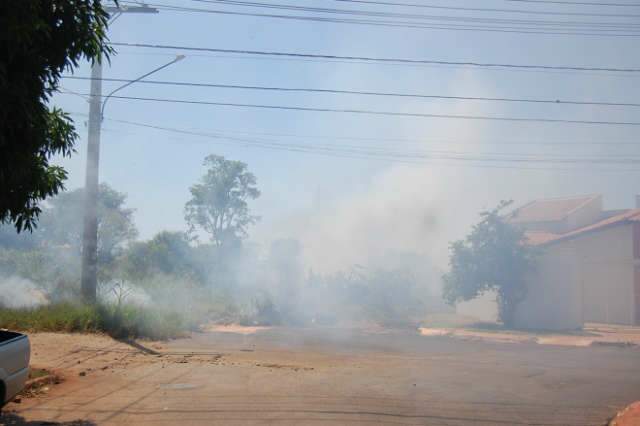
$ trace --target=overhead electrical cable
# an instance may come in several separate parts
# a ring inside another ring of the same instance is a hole
[[[383,12],[359,9],[346,9],[326,8],[305,6],[251,1],[233,0],[191,0],[200,3],[237,6],[308,12],[332,14],[362,16],[382,18],[396,18],[420,20],[490,24],[519,25],[587,27],[591,28],[598,27],[631,28],[639,28],[637,23],[614,22],[582,21],[529,20],[510,18],[494,18],[474,16],[464,16],[430,15],[394,12]]]
[[[461,11],[484,12],[518,14],[538,15],[559,16],[583,16],[604,17],[627,18],[633,18],[640,17],[640,14],[625,14],[579,12],[547,11],[543,11],[528,9],[483,8],[447,6],[428,4],[398,2],[369,0],[329,0],[331,1],[360,4],[367,4],[383,6],[402,7]]]
[[[615,37],[639,37],[640,33],[631,29],[617,28],[587,28],[583,30],[567,29],[553,29],[549,31],[544,28],[510,27],[468,25],[470,24],[432,23],[409,21],[397,21],[371,20],[352,18],[330,17],[299,15],[285,15],[269,13],[245,12],[239,11],[197,8],[150,3],[146,4],[164,11],[203,13],[234,16],[245,16],[319,22],[363,25],[389,27],[421,29],[469,31],[477,31],[507,33],[534,34],[561,35],[588,36]]]
[[[147,128],[181,134],[204,137],[222,141],[227,140],[238,142],[232,146],[246,146],[285,151],[302,152],[348,158],[370,159],[412,164],[430,164],[435,161],[440,162],[462,163],[464,166],[490,168],[500,168],[524,170],[550,170],[555,171],[578,170],[574,167],[569,169],[563,169],[556,167],[534,167],[512,166],[503,163],[521,163],[575,165],[590,165],[589,171],[605,170],[601,169],[594,169],[593,166],[618,164],[640,164],[640,158],[611,159],[593,158],[551,158],[547,159],[514,157],[510,158],[500,158],[469,156],[432,155],[431,153],[385,153],[363,150],[341,149],[335,146],[320,146],[309,144],[280,143],[269,141],[232,137],[215,133],[207,133],[118,119],[106,118],[106,120]],[[618,169],[606,169],[606,171],[629,172],[638,172],[640,169]]]
[[[399,143],[424,145],[425,144],[444,144],[448,145],[455,144],[469,144],[469,141],[464,141],[452,139],[436,139],[432,138],[426,139],[391,137],[381,138],[383,137],[348,136],[343,134],[337,135],[299,134],[276,132],[260,132],[241,130],[218,129],[213,131],[219,133],[229,133],[259,136],[313,139],[341,140],[365,142],[393,142],[395,146]],[[564,140],[556,140],[548,139],[533,141],[535,140],[516,140],[496,139],[492,138],[490,143],[495,144],[521,146],[531,145],[536,146],[575,146],[591,145],[598,146],[625,146],[640,147],[640,141],[622,141],[618,140],[596,141],[588,141],[582,140],[571,142]],[[75,115],[79,115],[86,116],[86,114],[76,112]]]
[[[391,97],[453,100],[484,101],[530,103],[539,104],[572,105],[609,106],[616,107],[640,107],[640,103],[611,102],[550,99],[515,98],[493,97],[483,97],[423,94],[388,92],[330,89],[267,86],[249,85],[204,83],[172,81],[148,80],[141,80],[136,83],[156,85],[182,86],[189,87],[201,87],[266,91],[294,92],[313,93],[357,95]],[[112,78],[102,78],[101,81],[106,82],[129,82],[133,80],[129,79]],[[65,79],[84,80],[94,80],[90,77],[72,76],[64,76]]]
[[[291,57],[239,55],[231,53],[227,54],[211,52],[191,52],[188,57],[195,58],[202,58],[214,60],[265,61],[273,61],[296,62],[318,64],[344,64],[374,66],[397,67],[422,67],[436,69],[465,68],[461,65],[416,64],[385,62],[374,62],[350,60],[328,59],[314,59]],[[592,76],[612,78],[628,78],[633,79],[638,77],[638,74],[630,73],[617,73],[581,71],[551,70],[527,69],[501,68],[476,68],[476,71],[528,73],[559,75],[573,75]],[[142,51],[136,48],[126,49],[118,48],[117,55],[146,56],[154,56],[172,58],[181,52],[165,49],[167,51]]]
[[[418,118],[458,119],[469,120],[478,120],[520,122],[552,123],[563,124],[595,125],[618,126],[640,126],[640,122],[620,121],[557,119],[547,118],[515,117],[472,115],[436,114],[423,113],[390,111],[380,111],[360,109],[308,107],[265,104],[257,104],[222,102],[198,100],[172,99],[166,98],[124,96],[114,95],[110,99],[132,100],[139,101],[218,106],[223,107],[297,111],[312,112],[344,113],[353,114]]]
[[[469,67],[490,68],[519,69],[544,70],[615,72],[616,73],[640,73],[640,68],[624,68],[604,66],[595,67],[543,65],[539,64],[517,64],[463,61],[451,61],[427,59],[418,59],[336,55],[295,52],[218,48],[191,46],[160,44],[115,42],[109,42],[110,45],[115,46],[157,49],[168,49],[186,51],[194,51],[237,54],[249,55],[283,57],[308,58],[333,60],[333,59],[353,61],[388,63],[443,65],[452,65]]]
[[[573,1],[551,0],[505,0],[505,1],[525,3],[539,3],[550,4],[573,5],[597,6],[618,7],[640,7],[640,3],[618,3],[596,2],[585,2]]]

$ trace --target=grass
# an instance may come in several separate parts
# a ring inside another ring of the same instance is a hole
[[[50,374],[49,371],[44,369],[30,368],[29,373],[29,379],[34,379],[47,376]]]
[[[162,340],[183,335],[194,327],[183,316],[175,312],[146,307],[130,305],[117,306],[113,305],[87,305],[65,302],[33,308],[0,308],[0,328],[26,331],[69,332],[102,332],[117,338],[147,338],[157,340]]]

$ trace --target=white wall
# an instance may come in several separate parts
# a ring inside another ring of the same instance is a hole
[[[632,225],[626,224],[587,233],[569,240],[559,242],[546,247],[538,260],[538,268],[528,281],[528,294],[526,300],[519,305],[517,315],[517,326],[524,328],[553,329],[573,329],[582,327],[584,322],[599,322],[632,325],[634,321],[634,270]]]
[[[586,234],[572,241],[576,249],[580,264],[578,278],[584,290],[584,322],[595,322],[612,323],[632,325],[634,321],[634,269],[632,224],[627,224],[613,227],[597,232]]]
[[[528,290],[526,298],[517,307],[515,317],[515,325],[519,328],[557,330],[578,329],[583,326],[582,313],[582,289],[576,277],[576,254],[573,247],[565,245],[548,246],[538,259],[536,268],[527,281]]]

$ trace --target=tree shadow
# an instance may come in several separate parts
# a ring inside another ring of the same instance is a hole
[[[66,422],[62,422],[38,420],[31,420],[29,421],[22,417],[14,413],[0,413],[0,425],[7,426],[14,426],[12,425],[21,426],[96,426],[95,422],[84,420],[77,420]]]

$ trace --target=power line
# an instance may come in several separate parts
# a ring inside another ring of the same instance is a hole
[[[589,36],[618,37],[639,37],[640,33],[636,32],[606,32],[609,31],[622,31],[622,29],[599,29],[575,30],[571,29],[547,31],[536,28],[520,28],[488,26],[475,26],[455,24],[422,23],[413,21],[391,21],[328,17],[274,14],[270,13],[260,13],[198,8],[155,4],[150,4],[159,9],[166,11],[182,12],[205,13],[234,16],[243,16],[280,19],[332,23],[350,24],[374,26],[419,29],[494,32],[505,33],[560,35]]]
[[[384,6],[421,8],[430,9],[483,12],[491,12],[536,15],[561,16],[585,16],[604,17],[627,18],[633,18],[640,17],[640,15],[628,14],[595,13],[583,12],[569,12],[547,11],[539,11],[527,9],[482,8],[445,6],[438,5],[396,2],[369,0],[332,0],[330,1],[364,4],[380,5]]]
[[[637,28],[637,24],[633,23],[611,22],[579,21],[563,21],[525,20],[510,18],[498,18],[436,15],[431,15],[391,12],[382,12],[358,9],[348,9],[326,8],[261,2],[241,0],[191,0],[197,2],[202,3],[260,8],[318,13],[348,15],[375,17],[390,18],[417,19],[435,21],[513,25],[561,26],[573,26],[577,27],[586,26],[590,28],[597,27],[632,28]],[[170,6],[173,7],[182,7],[180,6]]]
[[[589,101],[537,99],[519,98],[505,98],[458,96],[436,95],[389,92],[362,91],[350,90],[306,88],[279,87],[271,86],[241,85],[186,82],[150,80],[142,80],[138,82],[142,84],[216,88],[290,92],[358,95],[392,97],[430,99],[459,100],[482,101],[513,102],[543,104],[570,105],[612,106],[621,107],[640,107],[640,103],[605,102]],[[101,81],[116,82],[130,82],[130,79],[110,78],[102,78]],[[93,80],[89,77],[73,76],[65,76],[66,79],[85,80]]]
[[[446,139],[430,139],[400,138],[396,137],[388,138],[356,136],[334,135],[327,135],[297,134],[277,132],[259,132],[243,130],[223,130],[212,130],[212,132],[219,133],[227,133],[264,136],[273,137],[283,137],[313,139],[342,140],[368,142],[387,142],[425,145],[425,143],[431,144],[469,144],[469,141],[465,141]],[[573,142],[553,140],[548,139],[537,141],[528,140],[522,141],[493,139],[491,139],[490,144],[500,144],[520,146],[524,145],[543,146],[580,146],[584,145],[605,146],[627,146],[640,147],[640,142],[618,141],[613,140],[603,141],[581,141]],[[72,113],[76,115],[87,115],[82,113]]]
[[[106,118],[108,120],[140,127],[219,140],[226,139],[240,143],[245,146],[281,151],[302,152],[344,158],[372,159],[398,163],[415,164],[428,164],[434,161],[443,162],[463,163],[466,167],[497,168],[525,170],[569,171],[580,170],[576,168],[564,169],[556,167],[529,167],[505,165],[501,163],[542,163],[584,165],[640,164],[640,159],[636,159],[564,158],[543,159],[535,158],[501,158],[458,156],[434,156],[429,153],[388,153],[363,150],[341,149],[335,146],[321,146],[305,144],[277,143],[252,139],[230,137],[226,135],[200,132],[126,120]],[[590,166],[589,171],[597,171],[636,172],[640,170],[636,169],[594,169]],[[238,147],[237,143],[231,145]]]
[[[421,59],[395,58],[332,55],[324,54],[315,54],[292,52],[273,51],[238,49],[230,49],[174,45],[139,43],[115,42],[110,42],[110,45],[116,46],[159,49],[169,49],[185,51],[194,51],[251,55],[282,57],[309,58],[331,60],[337,59],[339,60],[386,63],[418,64],[441,65],[452,65],[468,67],[491,68],[518,69],[549,70],[578,71],[591,71],[626,73],[640,73],[640,68],[593,67],[536,65],[528,65],[497,63],[487,63],[468,61],[452,61]]]
[[[215,132],[206,134],[220,138],[226,138],[236,141],[248,141],[272,144],[275,146],[288,146],[325,149],[337,149],[346,150],[350,152],[375,154],[378,155],[390,155],[410,157],[421,157],[437,155],[455,156],[455,159],[473,160],[526,162],[529,161],[560,163],[565,163],[586,162],[590,164],[594,163],[607,162],[637,163],[640,162],[640,158],[630,158],[627,156],[590,157],[550,157],[542,155],[521,155],[514,157],[514,153],[498,152],[482,152],[478,153],[470,152],[443,150],[399,151],[383,147],[355,145],[335,144],[308,144],[280,142],[272,140],[239,138],[227,135],[228,132]]]
[[[64,93],[71,94],[81,98],[86,101],[90,101],[90,97],[79,93],[75,91],[68,89],[62,86],[59,86],[59,90]],[[90,79],[92,78],[87,78]]]
[[[453,119],[522,122],[552,123],[565,124],[597,125],[620,126],[640,126],[640,122],[623,122],[558,119],[542,118],[502,117],[470,115],[433,114],[387,111],[380,111],[357,109],[342,109],[277,105],[257,104],[250,104],[193,100],[124,96],[113,95],[112,99],[132,100],[184,104],[204,105],[230,107],[239,108],[250,108],[276,110],[287,110],[311,112],[324,112],[357,114],[419,118],[430,118]]]
[[[395,67],[422,67],[436,69],[464,68],[463,66],[457,65],[415,64],[410,64],[387,62],[363,62],[344,60],[310,59],[302,58],[258,56],[211,53],[204,52],[202,53],[190,53],[189,58],[202,58],[216,60],[225,59],[245,61],[280,61],[325,64],[344,64]],[[538,73],[557,75],[572,75],[591,76],[613,78],[629,78],[633,79],[639,77],[633,73],[615,73],[599,72],[577,71],[551,70],[521,69],[505,68],[477,68],[481,71],[497,72]],[[171,57],[175,57],[179,52],[142,52],[138,50],[128,50],[118,49],[118,55],[148,56]]]
[[[575,5],[598,6],[602,6],[625,7],[640,7],[640,4],[636,3],[635,4],[625,3],[615,3],[593,2],[583,2],[571,1],[549,0],[504,0],[512,2],[535,3],[555,4],[570,5]]]

